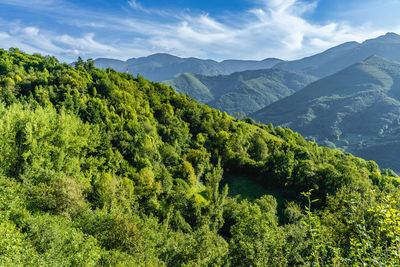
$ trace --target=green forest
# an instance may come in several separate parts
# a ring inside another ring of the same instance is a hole
[[[376,163],[308,142],[299,134],[290,130],[256,123],[248,118],[235,118],[197,102],[186,95],[176,93],[171,87],[110,69],[102,70],[94,67],[94,62],[79,59],[74,66],[59,63],[54,57],[26,54],[15,48],[0,52],[0,266],[373,266],[400,266],[400,179],[391,169],[380,169]]]

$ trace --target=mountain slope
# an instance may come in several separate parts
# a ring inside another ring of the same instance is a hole
[[[166,81],[164,83],[173,87],[178,92],[187,94],[196,99],[201,103],[206,103],[211,107],[224,111],[231,115],[236,113],[240,113],[245,115],[256,111],[276,101],[292,94],[315,80],[315,78],[309,75],[293,73],[276,69],[268,69],[264,70],[253,70],[241,72],[237,72],[229,75],[208,76],[185,73],[172,80]]]
[[[400,64],[377,56],[373,56],[368,59],[349,67],[344,70],[315,82],[296,93],[265,108],[251,115],[255,120],[291,128],[306,136],[311,136],[321,143],[326,139],[347,151],[360,155],[379,162],[382,166],[400,170],[400,163],[394,160],[400,157],[398,137],[400,126]]]
[[[279,63],[274,67],[277,68],[284,69],[290,71],[300,71],[319,77],[324,77],[335,73],[355,63],[360,62],[373,55],[376,55],[390,59],[400,61],[400,36],[394,33],[386,33],[388,34],[373,39],[367,40],[360,44],[356,42],[350,42],[337,46],[319,54],[293,61]]]
[[[182,58],[166,54],[158,53],[146,57],[134,58],[124,61],[101,58],[95,60],[96,67],[105,69],[109,67],[122,72],[128,71],[131,74],[135,75],[140,74],[153,81],[162,81],[171,79],[186,72],[207,75],[211,75],[228,74],[239,71],[270,68],[282,60],[272,58],[259,61],[233,60],[227,60],[220,62],[212,60],[206,60],[194,58]]]

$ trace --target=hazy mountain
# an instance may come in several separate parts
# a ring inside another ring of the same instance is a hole
[[[103,58],[99,58],[95,60],[95,66],[102,69],[112,68],[120,72],[126,72],[127,66],[128,68],[128,63],[125,61],[115,59]]]
[[[143,57],[130,59],[126,61],[122,61],[113,59],[101,58],[95,60],[96,67],[103,68],[113,68],[118,71],[124,72],[128,71],[130,74],[137,75],[138,73],[150,80],[155,81],[159,81],[168,80],[186,72],[207,75],[230,74],[234,72],[248,70],[265,69],[269,68],[282,61],[274,58],[266,59],[261,61],[239,60],[227,60],[220,62],[212,60],[206,60],[194,58],[182,58],[162,53]]]
[[[219,75],[225,75],[237,72],[249,70],[265,69],[273,67],[293,72],[303,72],[318,77],[325,77],[337,72],[370,56],[375,55],[398,61],[400,61],[400,35],[393,33],[387,33],[387,34],[374,39],[367,40],[362,43],[352,42],[348,42],[329,49],[321,53],[301,59],[292,61],[284,61],[274,58],[269,58],[261,61],[243,60],[227,60],[220,62],[195,58],[182,58],[167,54],[160,53],[151,55],[146,57],[134,58],[125,61],[103,58],[96,59],[95,62],[96,67],[105,68],[111,67],[118,71],[127,72],[136,75],[139,73],[148,79],[155,81],[160,81],[172,79],[183,73],[192,73],[212,76]]]
[[[230,74],[236,72],[244,71],[249,70],[255,70],[272,68],[275,65],[283,61],[279,59],[275,58],[268,58],[260,61],[248,60],[225,60],[220,63],[220,64],[223,68],[225,72],[224,74]]]
[[[324,77],[337,72],[351,65],[361,61],[372,55],[376,55],[390,59],[400,61],[400,35],[393,33],[387,33],[387,34],[374,39],[368,40],[362,43],[352,42],[346,43],[332,48],[324,52],[298,60],[279,63],[274,67],[290,71],[300,71],[319,77]]]
[[[241,72],[237,72],[229,75],[209,76],[186,73],[172,80],[166,81],[163,83],[173,86],[177,92],[188,94],[202,103],[206,103],[210,106],[227,112],[232,115],[236,113],[241,113],[245,115],[256,111],[276,101],[292,94],[315,80],[315,78],[309,75],[294,73],[276,69],[267,69],[265,70],[253,70]]]
[[[271,123],[288,127],[306,136],[312,136],[317,142],[323,142],[327,145],[335,145],[355,154],[379,162],[382,166],[400,170],[400,163],[397,159],[400,155],[400,63],[389,60],[377,56],[373,56],[362,62],[355,64],[335,74],[315,82],[296,93],[269,106],[251,115],[256,120],[265,123]]]

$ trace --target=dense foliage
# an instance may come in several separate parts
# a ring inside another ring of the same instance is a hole
[[[398,265],[400,221],[398,197],[400,180],[390,170],[381,171],[376,164],[305,141],[299,134],[278,127],[256,124],[250,119],[240,121],[175,92],[170,87],[109,69],[105,71],[94,67],[93,61],[78,61],[75,67],[59,64],[55,58],[24,54],[17,49],[0,50],[0,132],[0,266],[274,266],[297,265]],[[282,200],[267,194],[255,199],[228,195],[228,186],[220,186],[221,180],[226,184],[237,175],[244,177],[270,192],[281,192]]]

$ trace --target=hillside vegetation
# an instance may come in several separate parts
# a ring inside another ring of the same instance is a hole
[[[109,69],[101,70],[94,67],[93,61],[78,61],[75,67],[59,64],[55,58],[24,54],[17,49],[0,50],[0,130],[0,266],[242,266],[399,265],[400,242],[399,179],[389,170],[380,170],[377,164],[305,141],[303,137],[287,129],[258,124],[249,119],[240,121],[177,93],[170,87]],[[281,196],[279,201],[270,195],[237,198],[230,193],[227,186],[222,187],[219,183],[230,180],[233,174]]]

